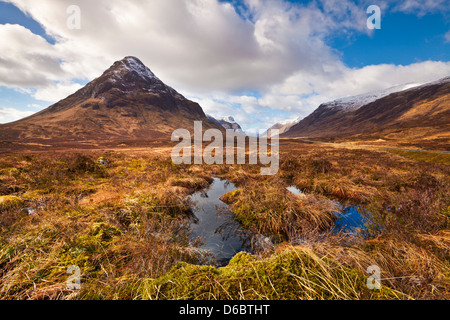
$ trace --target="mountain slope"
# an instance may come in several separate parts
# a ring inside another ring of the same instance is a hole
[[[344,100],[345,104],[336,102],[323,104],[310,115],[291,128],[283,137],[309,137],[309,138],[346,136],[351,135],[374,135],[379,134],[385,136],[397,137],[401,136],[417,138],[442,134],[447,135],[450,131],[450,77],[431,83],[392,93],[358,107],[349,99]],[[353,106],[348,108],[349,102]]]
[[[0,140],[14,141],[32,140],[30,141],[47,140],[64,142],[69,141],[86,141],[123,140],[169,138],[173,130],[180,128],[192,129],[194,120],[202,120],[205,128],[218,128],[215,124],[208,120],[201,107],[196,103],[188,100],[172,88],[166,85],[159,79],[138,59],[134,57],[127,57],[122,60],[116,62],[98,78],[89,83],[75,93],[42,111],[24,119],[0,126]]]

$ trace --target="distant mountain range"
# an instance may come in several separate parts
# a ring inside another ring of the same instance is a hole
[[[75,93],[40,112],[15,122],[0,125],[0,144],[17,143],[42,143],[61,144],[92,143],[97,145],[107,142],[170,139],[171,134],[175,129],[184,128],[193,132],[194,121],[202,121],[204,130],[214,128],[221,130],[230,129],[242,134],[246,134],[232,116],[218,119],[206,114],[198,104],[185,98],[174,89],[164,83],[136,57],[127,57],[116,62],[100,76]],[[338,99],[321,105],[311,114],[305,118],[275,124],[271,129],[279,129],[282,138],[330,138],[347,136],[364,137],[374,137],[432,139],[437,138],[443,140],[450,138],[450,76],[437,81],[421,85],[412,83],[366,94]]]
[[[128,57],[116,62],[100,76],[75,93],[40,112],[16,122],[0,125],[0,141],[42,141],[65,142],[131,140],[169,138],[174,129],[183,128],[193,131],[193,123],[197,120],[203,121],[203,129],[216,128],[223,130],[220,126],[208,119],[202,109],[198,104],[187,99],[172,88],[163,83],[159,78],[136,57]]]
[[[340,99],[320,105],[314,112],[302,120],[288,124],[281,136],[287,138],[317,138],[347,136],[366,136],[389,137],[393,138],[410,136],[415,138],[428,137],[448,137],[450,133],[450,76],[437,81],[421,85],[409,84],[390,88],[386,90]]]
[[[234,132],[241,134],[245,134],[245,133],[242,129],[242,128],[235,120],[232,116],[229,116],[222,118],[217,119],[211,116],[212,115],[207,115],[208,119],[220,126],[221,126],[225,129],[229,129],[234,130]]]

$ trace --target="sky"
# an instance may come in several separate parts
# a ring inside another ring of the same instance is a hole
[[[446,0],[314,0],[310,1],[278,0],[71,0],[0,0],[0,123],[11,122],[39,111],[66,97],[97,77],[116,61],[128,56],[136,56],[163,81],[188,98],[199,103],[207,114],[217,117],[233,116],[247,133],[261,132],[275,123],[307,116],[322,103],[336,99],[384,89],[406,83],[424,83],[450,76],[450,1]],[[367,23],[373,13],[366,10],[371,4],[380,7],[380,29],[369,29]],[[80,9],[79,20],[69,8],[74,4]],[[73,21],[79,21],[79,28],[71,28]]]

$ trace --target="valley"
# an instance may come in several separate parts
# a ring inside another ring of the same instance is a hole
[[[321,105],[306,118],[274,125],[271,129],[281,129],[281,139],[248,136],[232,116],[215,118],[205,113],[199,104],[186,98],[163,82],[137,58],[129,56],[116,62],[101,75],[70,96],[24,119],[0,125],[0,300],[225,300],[374,299],[450,299],[450,213],[449,78],[414,87],[402,86],[360,96],[343,98]],[[368,285],[373,276],[370,270],[381,270],[380,289]],[[211,150],[211,144],[222,147],[231,142],[226,159],[220,149]],[[201,161],[208,147],[212,161]],[[66,282],[79,274],[75,288]],[[183,160],[174,156],[174,151],[183,150]]]

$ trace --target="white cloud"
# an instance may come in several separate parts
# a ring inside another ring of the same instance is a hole
[[[444,34],[444,38],[446,43],[450,43],[450,30]]]
[[[32,115],[34,112],[30,111],[20,111],[16,109],[12,108],[6,108],[0,107],[0,123],[7,123],[15,121],[28,116]]]
[[[297,70],[319,71],[323,62],[337,58],[331,49],[323,42],[323,37],[339,27],[340,31],[365,28],[364,12],[349,1],[342,1],[335,5],[328,4],[326,12],[321,11],[314,3],[307,6],[291,5],[282,1],[248,1],[247,11],[254,17],[253,21],[242,19],[230,3],[220,3],[215,0],[161,0],[157,1],[127,0],[99,0],[94,2],[87,0],[53,1],[9,0],[42,24],[48,34],[56,38],[57,42],[53,47],[52,56],[57,55],[64,62],[59,66],[65,73],[60,77],[70,76],[78,78],[92,78],[100,73],[115,61],[129,55],[136,55],[163,79],[167,79],[173,86],[205,92],[212,90],[232,91],[245,89],[263,89],[277,83]],[[69,30],[66,25],[66,7],[71,4],[79,5],[81,9],[82,30]],[[342,11],[331,10],[331,6],[339,9],[342,5]],[[41,42],[36,48],[49,45]],[[22,46],[17,51],[26,52]],[[344,12],[351,12],[347,17]],[[22,61],[24,56],[17,59]]]
[[[38,100],[52,102],[56,102],[63,99],[72,94],[78,90],[83,86],[77,83],[73,83],[69,82],[69,83],[64,82],[62,83],[58,82],[41,88],[38,88],[34,94],[33,92],[33,97]]]
[[[399,11],[409,13],[417,14],[418,16],[422,16],[429,13],[441,12],[450,11],[450,2],[447,0],[403,0],[401,1],[391,1],[393,5],[393,11]]]
[[[58,58],[58,54],[50,44],[43,38],[34,34],[23,26],[17,25],[6,24],[0,26],[0,39],[3,39],[0,43],[0,85],[4,85],[12,87],[35,87],[51,83],[51,81],[59,79],[67,76],[61,66]]]
[[[325,39],[335,33],[367,33],[366,22],[366,1],[317,0],[305,5],[275,0],[245,0],[238,14],[232,5],[214,0],[95,0],[8,0],[35,19],[57,42],[53,45],[19,25],[0,25],[0,84],[29,92],[37,99],[54,103],[79,89],[76,79],[92,79],[98,76],[115,61],[129,55],[137,56],[164,81],[188,97],[198,101],[205,111],[215,116],[233,115],[245,128],[266,127],[279,120],[284,120],[291,114],[293,118],[307,115],[323,102],[342,97],[382,89],[407,82],[427,82],[448,75],[450,71],[448,63],[427,61],[406,66],[392,65],[367,66],[359,69],[347,68],[333,49],[326,45]],[[399,11],[420,13],[441,8],[449,2],[434,0],[407,0],[395,2],[385,0],[379,4],[383,9],[389,6]],[[68,6],[74,4],[81,7],[81,30],[69,30],[66,24]],[[238,93],[256,90],[262,94],[258,97]]]
[[[419,83],[426,83],[450,75],[450,62],[440,62],[426,61],[405,66],[389,64],[379,65],[372,65],[357,69],[348,68],[342,65],[338,65],[334,68],[329,68],[328,73],[307,75],[300,73],[288,78],[281,84],[273,86],[260,98],[243,96],[215,95],[199,101],[202,106],[207,109],[210,114],[222,116],[228,114],[236,114],[236,107],[229,107],[235,103],[241,106],[238,115],[234,118],[246,128],[267,128],[280,120],[293,119],[300,117],[305,117],[315,110],[320,104],[336,99],[385,89],[410,82]],[[287,111],[291,116],[286,118],[284,115]],[[251,121],[255,118],[259,119],[260,123]],[[274,116],[274,111],[280,111],[285,113],[279,113]],[[269,114],[266,118],[265,113]]]
[[[384,89],[398,85],[413,82],[429,82],[450,75],[450,62],[428,61],[403,66],[391,64],[371,65],[360,68],[348,68],[342,65],[323,74],[312,74],[307,77],[302,73],[287,79],[279,88],[279,92],[289,92],[291,88],[296,88],[295,85],[306,87],[307,85],[311,86],[316,94],[325,95],[331,99],[360,94]]]
[[[44,107],[38,104],[29,104],[28,103],[27,108],[41,109]]]

